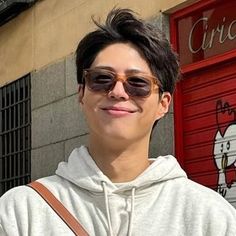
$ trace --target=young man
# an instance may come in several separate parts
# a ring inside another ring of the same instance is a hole
[[[71,154],[67,163],[60,163],[57,170],[56,175],[38,180],[53,193],[82,225],[89,235],[104,236],[128,235],[143,236],[149,235],[170,236],[236,236],[236,210],[217,193],[188,179],[173,156],[161,156],[154,159],[148,159],[148,151],[151,132],[157,121],[167,113],[176,81],[179,73],[179,67],[177,57],[172,51],[168,42],[155,27],[135,18],[131,11],[126,9],[121,10],[117,9],[109,13],[105,25],[99,25],[97,30],[88,34],[80,43],[77,50],[77,75],[79,87],[79,101],[87,120],[90,132],[88,148],[83,146],[74,150]],[[74,235],[70,229],[36,191],[26,185],[12,189],[0,199],[0,235],[18,236],[65,235]]]

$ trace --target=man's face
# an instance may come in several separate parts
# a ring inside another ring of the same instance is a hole
[[[113,89],[107,93],[103,93],[91,91],[86,85],[83,94],[81,89],[80,91],[80,100],[82,109],[86,117],[90,132],[93,137],[102,138],[107,138],[110,140],[136,141],[145,138],[149,139],[152,128],[155,121],[163,116],[168,110],[171,97],[170,93],[164,93],[160,100],[158,86],[154,85],[155,88],[149,96],[144,98],[134,97],[130,96],[125,92],[122,81],[117,81]],[[148,75],[152,75],[151,71],[146,61],[132,44],[126,43],[116,43],[106,47],[105,49],[101,50],[95,59],[90,69],[103,68],[107,68],[120,75],[125,75],[132,70],[138,71]]]

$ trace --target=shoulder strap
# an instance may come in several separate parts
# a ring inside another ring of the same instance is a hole
[[[84,228],[82,226],[75,218],[63,205],[44,185],[36,181],[35,182],[31,182],[28,186],[34,189],[50,206],[58,215],[68,226],[74,233],[77,236],[88,236],[88,234]]]

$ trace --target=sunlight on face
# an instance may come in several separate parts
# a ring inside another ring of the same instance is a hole
[[[122,82],[117,82],[115,86],[111,92],[106,94],[89,91],[85,85],[84,97],[83,96],[81,105],[87,119],[90,130],[90,134],[98,137],[96,138],[107,138],[112,139],[112,138],[124,140],[136,140],[141,138],[145,138],[149,139],[151,130],[154,122],[163,115],[164,110],[162,104],[159,100],[158,89],[146,98],[140,98],[130,97],[125,91]],[[136,70],[148,75],[152,75],[151,71],[145,59],[141,55],[134,45],[126,43],[117,43],[108,46],[99,53],[92,64],[91,68],[104,67],[108,68],[117,73],[124,75],[127,71]],[[169,106],[170,96],[169,97],[167,107]]]

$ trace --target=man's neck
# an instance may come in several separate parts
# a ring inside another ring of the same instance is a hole
[[[108,142],[108,140],[100,140],[91,138],[89,141],[89,147],[88,145],[89,152],[92,157],[97,165],[100,169],[112,182],[117,183],[128,182],[133,180],[145,170],[149,166],[148,153],[149,142],[145,139],[132,144],[126,143],[121,144],[117,145]]]

